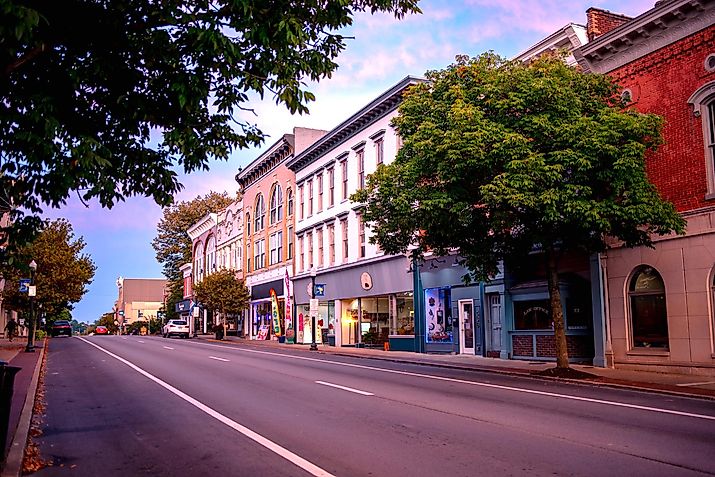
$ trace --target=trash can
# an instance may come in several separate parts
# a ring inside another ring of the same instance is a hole
[[[13,392],[15,375],[20,371],[20,367],[11,366],[6,362],[0,360],[0,462],[4,462],[5,458],[5,451],[7,443],[10,409]]]

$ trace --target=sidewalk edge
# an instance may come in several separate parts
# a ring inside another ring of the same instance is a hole
[[[29,434],[40,373],[44,360],[47,344],[47,340],[45,340],[38,360],[36,364],[17,427],[10,446],[5,464],[0,477],[20,477],[22,474],[22,466],[25,448],[27,444]]]

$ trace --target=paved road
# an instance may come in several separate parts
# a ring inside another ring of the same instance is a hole
[[[113,336],[103,337],[54,339],[50,341],[46,387],[47,410],[40,450],[56,464],[37,473],[38,477],[63,475],[272,476],[331,475],[340,476],[617,475],[715,475],[715,402],[581,385],[564,385],[540,380],[309,353],[302,351],[271,351],[192,340]]]

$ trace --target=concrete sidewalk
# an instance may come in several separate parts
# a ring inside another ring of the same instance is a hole
[[[534,373],[555,367],[553,362],[509,360],[462,354],[425,354],[377,349],[345,347],[338,348],[319,344],[319,353],[327,353],[337,355],[377,359],[434,366],[528,376],[545,379],[556,379],[539,376]],[[598,385],[633,388],[664,393],[706,398],[715,400],[715,377],[671,374],[596,367],[576,364],[572,364],[571,368],[594,375],[595,377],[586,381]],[[250,340],[227,336],[221,343],[236,343],[261,348],[300,350],[309,353],[309,345],[282,344],[277,341]],[[199,335],[199,339],[214,341],[212,335]]]

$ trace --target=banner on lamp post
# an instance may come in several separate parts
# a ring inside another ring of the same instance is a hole
[[[275,290],[271,287],[270,292],[272,308],[272,320],[273,334],[276,336],[281,336],[281,331],[280,316],[277,297]]]
[[[294,331],[292,327],[292,312],[291,289],[291,282],[287,269],[286,271],[284,280],[285,298],[285,331],[286,339],[288,343],[294,343]]]

